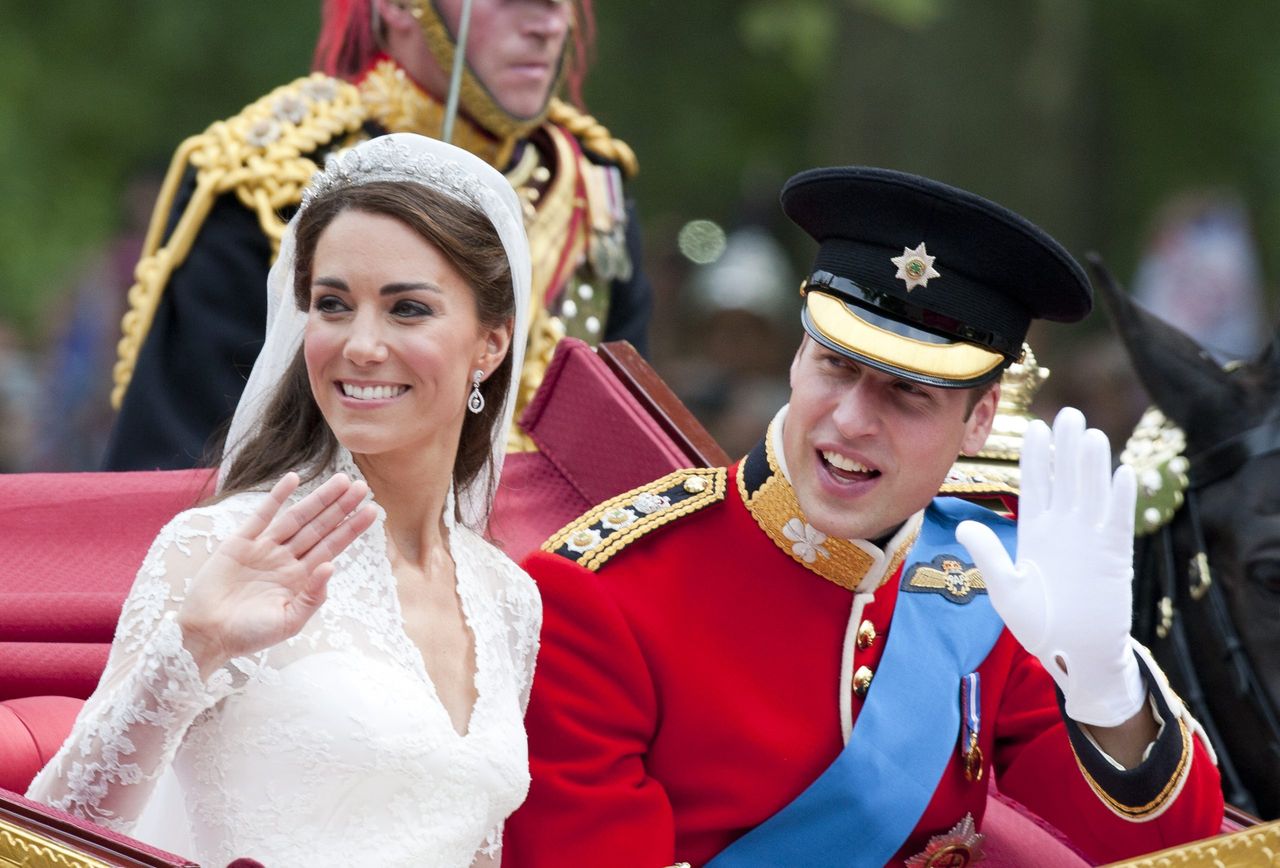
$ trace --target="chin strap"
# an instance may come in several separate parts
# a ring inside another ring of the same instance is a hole
[[[442,140],[447,143],[452,143],[453,126],[457,115],[462,80],[472,7],[472,0],[463,0],[460,18],[458,39],[452,66],[451,76],[442,129]]]
[[[469,20],[470,4],[466,2],[461,12],[457,37],[446,24],[432,0],[403,0],[412,11],[426,41],[426,47],[441,68],[452,71],[452,80],[447,102],[450,106],[457,105],[449,113],[450,118],[460,113],[498,140],[503,141],[525,138],[545,122],[547,111],[546,105],[534,116],[525,118],[514,116],[501,106],[460,55],[465,55],[465,35]],[[552,95],[557,92],[563,79],[565,62],[562,51],[556,78],[549,91]]]

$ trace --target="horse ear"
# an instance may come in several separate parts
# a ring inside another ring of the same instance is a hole
[[[1097,254],[1089,254],[1088,259],[1097,286],[1139,378],[1156,405],[1195,441],[1194,431],[1214,419],[1230,418],[1232,409],[1241,400],[1240,387],[1192,337],[1142,308],[1118,284]]]

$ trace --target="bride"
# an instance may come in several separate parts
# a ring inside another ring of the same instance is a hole
[[[541,619],[540,601],[531,580],[482,536],[503,456],[526,327],[530,263],[518,199],[504,177],[471,154],[424,137],[403,134],[376,138],[332,159],[313,183],[289,226],[269,281],[268,339],[232,423],[215,502],[178,515],[155,539],[126,602],[105,672],[63,748],[34,780],[29,797],[219,866],[244,856],[272,865],[464,865],[497,863],[504,819],[523,801],[529,782],[523,712],[529,693]]]

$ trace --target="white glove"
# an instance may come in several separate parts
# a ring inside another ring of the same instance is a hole
[[[1086,430],[1082,413],[1066,407],[1056,417],[1052,431],[1040,420],[1032,421],[1023,440],[1016,565],[992,530],[976,521],[964,521],[956,530],[957,539],[967,548],[985,580],[991,602],[1017,640],[1042,663],[1064,693],[1067,716],[1081,723],[1109,728],[1125,722],[1141,709],[1148,695],[1130,643],[1136,486],[1133,469],[1121,465],[1112,478],[1110,444],[1105,434],[1095,429]]]

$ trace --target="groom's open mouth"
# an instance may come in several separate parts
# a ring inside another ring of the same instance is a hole
[[[863,482],[871,480],[881,475],[880,471],[852,458],[830,450],[822,450],[820,453],[823,465],[830,475],[836,479],[845,482]]]

